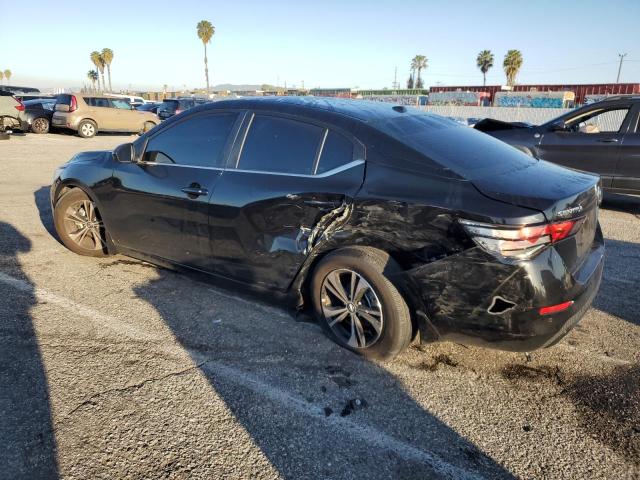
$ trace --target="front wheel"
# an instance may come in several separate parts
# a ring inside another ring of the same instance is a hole
[[[311,291],[315,315],[328,336],[344,347],[366,357],[382,359],[391,359],[407,347],[412,340],[412,324],[408,306],[398,290],[385,274],[399,269],[396,263],[384,252],[371,248],[344,248],[330,254],[319,263],[313,274],[311,282]]]
[[[101,217],[93,201],[80,189],[74,188],[63,195],[54,207],[54,225],[59,236],[64,245],[72,251],[81,255],[97,257],[107,256],[106,234]]]

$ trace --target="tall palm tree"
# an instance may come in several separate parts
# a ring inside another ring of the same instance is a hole
[[[97,71],[92,69],[87,72],[87,78],[91,81],[93,90],[95,93],[96,89],[96,81],[100,80],[99,79]]]
[[[100,52],[96,51],[94,51],[90,53],[90,58],[92,62],[95,66],[98,72],[99,71],[100,71],[101,60],[102,61]],[[100,81],[98,77],[98,90],[104,89],[100,85]]]
[[[422,55],[416,55],[412,60],[411,65],[411,69],[416,71],[417,73],[415,77],[415,88],[423,88],[423,81],[421,77],[421,71],[427,68],[428,64],[428,60],[426,56]]]
[[[5,69],[4,72],[4,76],[6,79],[8,84],[12,75],[12,74],[11,70],[7,69]]]
[[[215,32],[215,28],[209,21],[203,20],[197,24],[197,34],[199,38],[202,42],[204,46],[204,54],[205,73],[207,90],[207,94],[209,94],[209,75],[208,71],[207,48],[207,44],[209,43]]]
[[[507,79],[507,85],[511,86],[515,85],[516,78],[519,71],[522,65],[523,61],[522,55],[520,51],[512,49],[508,51],[504,58],[503,64],[503,68]]]
[[[103,59],[106,66],[108,75],[109,91],[112,92],[111,79],[111,73],[110,68],[112,60],[113,60],[114,54],[112,50],[108,48],[103,48],[101,55],[102,59]]]
[[[486,75],[489,69],[493,67],[494,57],[493,53],[489,50],[482,50],[478,55],[476,60],[477,66],[483,74],[483,86],[486,86]]]

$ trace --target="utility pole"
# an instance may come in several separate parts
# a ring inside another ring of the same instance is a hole
[[[393,89],[396,90],[398,89],[397,76],[397,66],[395,67],[394,76]]]
[[[625,54],[618,54],[618,55],[620,59],[619,67],[617,77],[616,83],[620,83],[620,78],[622,66],[624,58],[625,57],[627,56],[627,53],[623,53]]]

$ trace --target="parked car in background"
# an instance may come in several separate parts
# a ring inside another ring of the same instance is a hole
[[[135,110],[126,99],[87,94],[58,94],[54,113],[52,117],[51,126],[75,130],[81,137],[88,138],[92,137],[99,131],[143,133],[151,129],[161,122],[154,113]]]
[[[22,120],[28,125],[31,132],[38,134],[49,133],[52,118],[57,99],[54,97],[52,98],[44,98],[24,101],[23,103],[25,108],[21,116]]]
[[[147,102],[144,98],[140,96],[120,94],[105,94],[105,96],[113,98],[121,98],[127,100],[127,102],[131,105],[135,107],[145,104]]]
[[[24,111],[24,106],[21,101],[15,98],[11,92],[0,90],[0,133],[3,139],[9,138],[3,133],[7,131],[15,129],[24,130],[25,127],[20,118],[20,114]]]
[[[406,348],[419,331],[422,342],[445,340],[524,352],[555,344],[581,319],[598,291],[603,269],[604,241],[598,222],[598,177],[538,161],[486,135],[446,119],[401,106],[345,100],[296,97],[225,100],[196,107],[112,151],[80,153],[57,171],[50,191],[56,229],[65,246],[77,253],[96,257],[118,252],[156,263],[207,272],[234,285],[242,284],[265,291],[271,296],[288,295],[295,306],[310,305],[327,334],[340,345],[366,356],[389,358]]]
[[[476,123],[475,128],[503,141],[534,157],[572,168],[595,173],[601,176],[603,189],[611,192],[631,194],[640,194],[640,96],[616,96],[577,109],[539,126],[516,122],[511,123],[488,119]]]
[[[165,120],[190,108],[196,106],[196,101],[192,98],[173,98],[171,99],[164,99],[162,103],[157,112],[158,116],[161,120]]]
[[[136,110],[143,111],[147,111],[152,113],[157,114],[158,110],[162,103],[158,102],[148,102],[143,104],[136,106]]]

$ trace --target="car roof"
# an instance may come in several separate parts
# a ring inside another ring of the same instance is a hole
[[[271,96],[224,100],[220,100],[197,107],[200,111],[208,109],[236,108],[243,109],[274,110],[290,113],[296,113],[312,117],[320,115],[332,114],[347,117],[368,123],[374,123],[400,117],[407,114],[417,114],[430,115],[425,112],[409,107],[381,102],[323,97]]]

